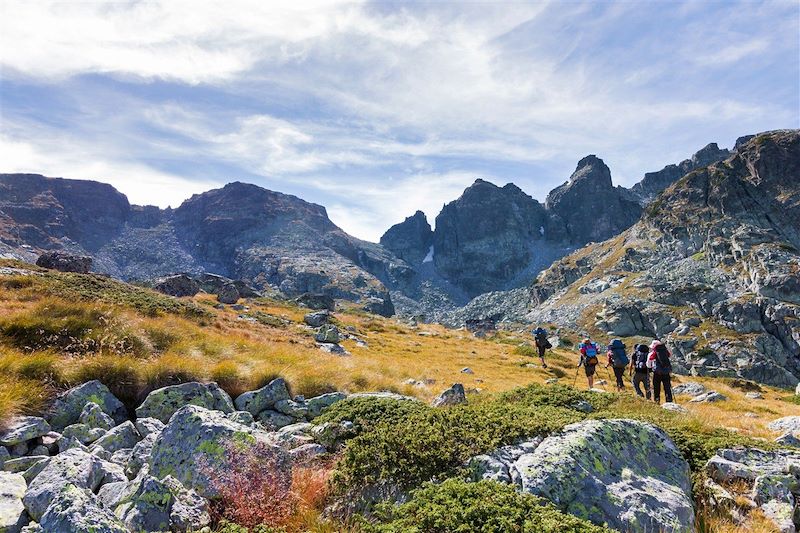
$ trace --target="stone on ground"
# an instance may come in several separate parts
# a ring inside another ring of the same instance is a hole
[[[84,424],[90,428],[99,428],[105,430],[110,430],[116,425],[115,421],[101,409],[99,405],[93,402],[89,402],[84,407],[79,417],[79,423]]]
[[[110,392],[108,388],[97,380],[93,380],[67,391],[56,399],[50,412],[48,420],[54,430],[60,431],[66,426],[77,422],[86,404],[92,402],[96,404],[117,423],[122,423],[128,419],[127,411],[122,403]]]
[[[47,532],[94,533],[127,533],[128,531],[112,512],[100,506],[96,496],[82,487],[68,483],[53,497],[52,502],[43,515],[39,523],[43,531]]]
[[[768,424],[768,428],[775,431],[783,431],[800,432],[800,416],[788,416],[776,420]]]
[[[112,454],[119,450],[132,448],[142,439],[132,421],[128,421],[115,427],[99,439],[94,442],[93,447],[101,448]]]
[[[306,402],[309,412],[310,418],[315,418],[321,415],[324,409],[346,398],[346,394],[339,392],[331,392],[333,393],[328,393],[308,399]]]
[[[11,446],[32,440],[47,434],[50,430],[50,425],[43,418],[30,416],[23,416],[12,419],[7,429],[0,433],[0,445],[5,446]]]
[[[697,396],[705,392],[706,392],[706,388],[703,384],[695,382],[688,382],[676,385],[672,389],[673,394],[678,395],[682,395]]]
[[[439,407],[455,405],[467,402],[467,400],[463,384],[457,383],[444,391],[432,401],[432,407]]]
[[[236,410],[247,411],[256,416],[263,411],[273,408],[278,401],[291,399],[285,380],[282,378],[277,378],[258,390],[246,392],[236,398],[235,403]]]
[[[19,532],[21,528],[27,524],[28,520],[22,500],[26,490],[26,482],[22,475],[16,473],[4,472],[0,472],[0,532],[7,533],[15,533]]]
[[[230,412],[234,410],[230,397],[215,384],[205,384],[197,382],[190,382],[169,386],[152,391],[136,410],[137,417],[147,417],[154,418],[166,424],[175,412],[186,405],[197,405],[209,409]]]
[[[723,401],[728,399],[725,396],[715,391],[709,391],[694,397],[689,401],[693,403],[712,402]]]

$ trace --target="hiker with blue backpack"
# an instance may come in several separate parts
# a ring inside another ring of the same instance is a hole
[[[613,369],[616,380],[616,386],[618,393],[625,389],[623,377],[629,363],[629,359],[626,353],[626,348],[623,342],[619,339],[613,339],[611,343],[608,345],[607,354],[608,361],[606,365],[607,369],[610,365]]]
[[[637,395],[641,397],[646,397],[647,401],[651,399],[650,369],[648,367],[648,361],[650,349],[646,344],[637,344],[634,349],[631,359],[631,370],[633,374],[632,383]],[[640,389],[642,384],[645,390],[644,392]]]
[[[586,375],[589,389],[592,389],[594,384],[594,376],[597,364],[599,363],[599,352],[597,344],[587,337],[583,341],[579,346],[579,350],[581,355],[578,365],[578,369],[583,365]]]

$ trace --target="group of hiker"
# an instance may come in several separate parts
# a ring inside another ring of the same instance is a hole
[[[653,340],[651,344],[636,344],[629,355],[625,344],[619,339],[614,339],[607,345],[605,353],[606,360],[605,367],[613,369],[617,391],[625,390],[625,374],[629,374],[634,390],[638,396],[660,403],[661,391],[663,387],[666,402],[673,402],[671,382],[671,353],[665,344],[658,339]],[[594,382],[597,366],[601,364],[602,350],[600,346],[587,336],[578,346],[580,357],[577,374],[583,366],[590,390],[594,387]],[[547,349],[552,347],[545,330],[539,327],[532,331],[543,367],[547,368],[544,358]]]

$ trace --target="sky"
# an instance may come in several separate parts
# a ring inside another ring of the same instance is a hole
[[[615,183],[630,186],[646,173],[685,159],[711,141],[730,148],[738,136],[772,129],[800,127],[800,1],[763,2],[664,1],[442,2],[228,1],[174,0],[134,2],[0,0],[0,172],[26,172],[111,183],[134,203],[175,207],[191,195],[235,181],[249,182],[324,205],[333,221],[356,237],[376,241],[389,226],[422,209],[432,224],[443,204],[453,200],[478,177],[502,185],[511,181],[538,200],[569,177],[580,157],[595,153],[609,165]]]

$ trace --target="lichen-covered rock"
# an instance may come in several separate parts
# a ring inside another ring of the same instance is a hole
[[[154,285],[154,289],[160,292],[171,296],[180,297],[188,297],[196,295],[200,290],[200,286],[198,282],[186,274],[176,274],[156,279]]]
[[[251,446],[258,442],[269,444],[269,434],[265,432],[231,421],[222,412],[209,410],[198,406],[190,405],[182,408],[176,413],[156,439],[149,461],[151,476],[161,479],[171,474],[185,486],[194,490],[202,496],[214,498],[218,493],[211,482],[214,472],[226,469],[228,459],[224,453],[226,441],[238,443],[242,446]],[[276,449],[276,454],[280,457],[280,452]]]
[[[134,424],[140,435],[144,438],[153,433],[157,433],[163,430],[165,424],[156,418],[148,417],[137,418]]]
[[[11,455],[5,447],[1,446],[0,447],[0,469],[2,469],[4,465],[5,462],[11,458]]]
[[[80,488],[88,489],[93,492],[101,485],[106,473],[102,460],[79,449],[71,449],[50,459],[48,465],[30,482],[24,495],[23,502],[28,513],[32,519],[39,521],[54,498],[68,485],[74,485]]]
[[[341,339],[340,333],[338,328],[334,325],[330,324],[322,324],[317,331],[314,337],[317,342],[324,343],[334,344],[338,343]]]
[[[309,410],[304,401],[300,402],[293,400],[280,400],[274,404],[274,410],[278,412],[296,419],[304,419],[308,414]]]
[[[687,395],[695,397],[706,392],[706,388],[703,384],[695,382],[686,382],[674,386],[672,390],[674,395]]]
[[[267,429],[271,431],[277,430],[281,428],[295,423],[295,419],[292,417],[271,409],[263,411],[256,417],[261,424]]]
[[[115,514],[120,517],[129,531],[196,531],[210,524],[207,501],[192,491],[185,489],[172,475],[160,480],[150,476],[145,476],[133,482],[135,490],[128,489],[129,493],[116,507]]]
[[[236,398],[235,403],[236,410],[247,411],[256,416],[263,411],[273,408],[278,401],[291,399],[285,380],[282,378],[277,378],[258,390],[246,392]]]
[[[24,472],[34,465],[42,461],[46,461],[51,458],[48,456],[25,456],[22,457],[11,459],[6,462],[3,468],[4,471],[14,473],[20,473]]]
[[[255,423],[255,419],[252,414],[246,411],[234,411],[226,415],[231,420],[238,423],[249,426]]]
[[[540,436],[527,441],[502,447],[492,452],[476,456],[469,460],[467,465],[472,479],[476,481],[486,479],[511,484],[520,484],[519,471],[514,467],[514,463],[525,454],[533,453],[542,441]]]
[[[512,466],[517,472],[520,490],[547,498],[562,510],[600,524],[624,531],[660,531],[683,532],[694,531],[694,515],[688,464],[666,434],[659,428],[641,421],[613,420],[590,420],[566,426],[561,432],[546,438],[532,452],[521,455]]]
[[[126,529],[113,513],[101,507],[95,495],[82,487],[67,483],[53,498],[51,503],[39,522],[42,529],[46,532],[94,533],[127,533]]]
[[[124,405],[111,393],[107,387],[97,380],[93,380],[69,390],[57,398],[52,407],[48,416],[49,423],[55,431],[60,431],[65,427],[78,421],[83,409],[87,403],[91,402],[96,404],[117,423],[122,423],[128,419],[127,412]]]
[[[112,454],[119,450],[132,448],[142,439],[132,421],[127,421],[115,427],[94,443],[92,448],[98,447],[103,449]]]
[[[706,471],[710,478],[719,483],[724,483],[738,481],[754,482],[757,477],[763,475],[778,475],[791,473],[792,469],[800,473],[800,450],[776,450],[768,451],[755,448],[739,448],[717,450],[716,454],[710,458],[705,467]]]
[[[800,416],[788,416],[776,420],[768,424],[768,428],[774,431],[783,431],[800,432]]]
[[[323,445],[316,443],[310,442],[289,450],[288,454],[292,461],[299,462],[306,462],[326,454],[327,450]]]
[[[775,443],[783,446],[787,446],[800,447],[800,433],[787,432],[775,439]]]
[[[32,440],[42,436],[50,432],[50,426],[44,418],[29,416],[25,416],[12,419],[6,430],[0,433],[0,445],[5,446],[11,446]]]
[[[88,273],[91,268],[93,260],[90,256],[83,256],[75,255],[59,250],[54,251],[49,251],[42,254],[36,259],[36,265],[45,268],[65,272]]]
[[[456,383],[444,391],[431,402],[434,407],[439,407],[455,405],[468,402],[463,385],[459,383]]]
[[[101,409],[99,405],[93,402],[89,402],[84,407],[79,417],[79,422],[91,428],[99,428],[105,430],[110,430],[116,425],[115,421]]]
[[[708,403],[711,402],[724,401],[728,399],[725,396],[715,391],[709,391],[694,397],[689,401],[693,403],[699,403],[704,402]]]
[[[321,444],[330,450],[336,450],[342,446],[347,440],[357,435],[355,425],[350,421],[342,421],[338,423],[328,422],[311,428],[310,433],[314,438],[315,441]]]
[[[330,313],[326,310],[322,310],[311,313],[304,315],[304,322],[308,325],[314,327],[319,327],[327,323],[330,319]]]
[[[221,286],[217,291],[217,299],[220,303],[227,304],[236,304],[241,296],[236,286],[232,283],[228,283]]]
[[[28,521],[24,506],[22,502],[22,498],[26,490],[26,481],[19,473],[0,472],[0,532],[5,533],[18,533],[22,527],[26,525]]]
[[[154,444],[160,433],[159,432],[149,434],[136,444],[133,448],[125,468],[125,472],[129,478],[135,477],[147,462],[152,452]]]
[[[333,392],[311,398],[306,401],[306,404],[308,408],[308,413],[310,418],[315,418],[321,415],[324,410],[334,404],[346,398],[348,396],[341,392]]]
[[[151,392],[136,410],[137,417],[149,417],[154,418],[166,424],[175,412],[186,405],[195,405],[214,410],[219,410],[227,413],[234,410],[231,398],[214,383],[206,384],[195,382],[190,382],[161,388]]]
[[[62,434],[62,439],[74,439],[82,444],[87,445],[93,443],[102,437],[107,434],[107,430],[99,427],[91,427],[83,423],[77,423],[75,424],[71,424],[63,429]]]

